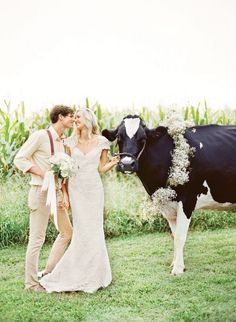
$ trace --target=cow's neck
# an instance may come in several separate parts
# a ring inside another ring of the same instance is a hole
[[[165,187],[167,182],[169,169],[171,165],[171,151],[173,151],[173,141],[170,136],[167,134],[161,138],[157,140],[147,141],[145,148],[140,158],[139,163],[139,170],[137,174],[146,190],[149,195],[152,195],[157,189],[161,187]]]

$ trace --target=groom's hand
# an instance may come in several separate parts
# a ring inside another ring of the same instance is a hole
[[[40,168],[36,166],[32,166],[29,170],[30,171],[27,171],[31,173],[39,176],[43,179],[44,179],[45,173],[45,172],[40,169]]]

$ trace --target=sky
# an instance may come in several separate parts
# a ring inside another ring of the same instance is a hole
[[[205,99],[212,109],[228,108],[236,108],[236,0],[230,0],[24,0],[0,0],[0,108],[5,100],[14,108],[24,100],[27,111],[37,111],[45,107],[51,107],[55,104],[83,105],[87,96],[92,104],[99,102],[103,108],[114,109],[139,108],[143,106],[153,109],[160,105],[167,107],[174,105],[179,106],[203,104]]]

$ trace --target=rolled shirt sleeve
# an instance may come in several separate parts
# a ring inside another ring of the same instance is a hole
[[[50,159],[51,153],[50,141],[46,130],[42,129],[37,131],[30,135],[30,136],[27,140],[22,146],[16,155],[15,160],[14,158],[14,163],[17,168],[25,173],[29,171],[33,166],[37,166],[43,171],[45,172],[51,169]],[[62,140],[58,140],[58,135],[51,125],[49,129],[52,135],[55,152],[65,152],[64,146]],[[30,184],[33,185],[43,185],[43,179],[39,176],[31,173],[31,177]]]
[[[29,171],[31,167],[35,166],[35,164],[32,160],[32,158],[33,154],[37,151],[40,145],[41,133],[41,131],[37,131],[32,134],[31,134],[27,140],[22,146],[16,155],[14,160],[14,164],[17,168],[25,173]]]

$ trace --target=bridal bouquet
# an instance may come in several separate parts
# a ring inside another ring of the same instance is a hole
[[[51,164],[51,169],[55,177],[59,178],[57,179],[62,179],[62,181],[64,181],[75,174],[76,168],[76,164],[75,160],[71,158],[68,154],[62,152],[58,152],[49,159],[49,160]]]
[[[54,222],[57,229],[58,229],[58,223],[57,212],[58,202],[63,198],[63,194],[61,190],[62,185],[69,177],[73,176],[76,172],[76,164],[75,160],[71,158],[68,154],[62,152],[58,152],[52,156],[49,160],[51,164],[51,170],[47,171],[45,175],[42,187],[42,191],[47,191],[47,196],[46,205],[50,207],[51,213],[54,217]]]

